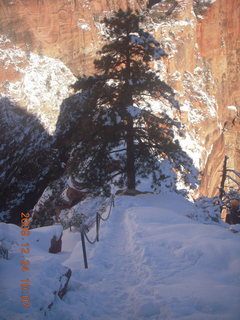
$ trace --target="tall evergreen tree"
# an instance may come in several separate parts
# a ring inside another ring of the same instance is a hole
[[[164,113],[159,116],[154,115],[151,105],[145,99],[149,97],[157,99],[163,97],[171,103],[173,107],[178,108],[178,105],[174,98],[174,92],[171,87],[161,80],[151,68],[151,61],[160,59],[166,55],[152,35],[141,28],[144,19],[138,12],[134,14],[130,8],[125,12],[121,9],[111,17],[104,19],[106,43],[99,52],[100,58],[94,62],[98,75],[80,78],[74,85],[75,91],[80,90],[85,94],[87,107],[91,120],[91,128],[82,135],[86,148],[86,154],[90,154],[91,149],[94,154],[89,163],[97,167],[99,162],[110,163],[109,168],[115,160],[118,164],[119,180],[126,184],[128,189],[136,189],[137,176],[145,176],[151,173],[156,184],[161,176],[156,173],[160,157],[169,159],[178,170],[184,172],[189,172],[191,165],[190,161],[186,161],[186,155],[181,149],[178,142],[174,138],[173,127],[178,125]],[[108,168],[102,168],[97,173],[104,172],[106,182],[109,173]]]

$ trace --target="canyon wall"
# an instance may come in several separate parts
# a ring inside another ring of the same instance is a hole
[[[125,0],[94,0],[58,0],[54,1],[44,0],[0,0],[0,33],[4,34],[15,43],[19,45],[22,50],[29,51],[59,59],[72,69],[75,73],[88,74],[93,71],[93,61],[96,55],[96,51],[101,48],[101,34],[102,26],[100,22],[107,13],[120,8],[126,9],[130,4],[133,9],[140,9],[146,6],[146,0],[131,1]]]
[[[146,28],[153,32],[169,56],[162,62],[154,64],[155,71],[160,70],[161,77],[169,83],[176,91],[176,95],[181,107],[180,119],[184,124],[186,138],[182,140],[182,145],[186,147],[200,171],[202,180],[199,195],[213,196],[217,194],[221,176],[221,170],[225,154],[229,157],[228,166],[240,172],[240,109],[239,71],[240,63],[240,11],[239,0],[217,0],[211,4],[201,17],[193,11],[193,0],[168,1],[164,0],[152,7],[147,16]],[[93,62],[97,51],[101,48],[103,27],[101,19],[111,11],[130,6],[137,10],[146,8],[148,1],[144,0],[90,0],[0,0],[0,34],[4,35],[28,55],[31,51],[40,56],[46,56],[60,60],[75,74],[90,74],[94,71]],[[2,82],[13,82],[18,80],[20,76],[17,70],[6,64],[1,70],[0,77]],[[171,15],[164,15],[168,10],[172,10]],[[72,79],[69,74],[68,79]]]
[[[240,6],[238,0],[217,0],[207,11],[203,20],[198,21],[197,38],[201,55],[208,66],[213,76],[215,84],[215,89],[213,93],[218,103],[218,116],[221,129],[221,133],[213,142],[213,149],[207,161],[202,182],[201,192],[210,196],[216,193],[216,188],[219,184],[218,179],[214,179],[214,177],[218,178],[222,169],[224,155],[229,156],[228,167],[235,170],[240,171],[240,89],[239,87],[240,79]]]

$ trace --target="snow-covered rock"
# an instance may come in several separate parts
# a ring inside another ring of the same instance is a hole
[[[0,85],[0,92],[4,97],[8,98],[15,103],[20,105],[26,109],[29,112],[37,116],[43,125],[45,130],[50,133],[53,134],[56,128],[56,125],[60,111],[60,107],[63,100],[70,95],[71,91],[69,87],[76,79],[68,68],[59,60],[29,52],[28,54],[15,45],[8,39],[2,35],[0,37],[0,62],[7,71],[11,66],[18,75],[19,81],[12,81],[7,79]]]

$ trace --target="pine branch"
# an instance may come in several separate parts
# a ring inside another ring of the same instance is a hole
[[[229,175],[226,175],[226,178],[228,178],[232,181],[237,184],[238,187],[240,187],[240,182],[233,178]]]
[[[240,172],[235,171],[237,170],[230,169],[226,169],[227,172],[231,172],[235,174],[236,175],[238,175],[236,176],[240,178]]]
[[[122,151],[126,151],[128,149],[124,148],[122,149],[120,149],[108,152],[111,154],[112,153],[118,153]]]

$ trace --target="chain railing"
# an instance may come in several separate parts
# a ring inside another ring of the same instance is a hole
[[[99,241],[100,225],[101,220],[105,222],[108,220],[111,214],[112,208],[113,208],[115,203],[114,202],[115,195],[113,193],[110,198],[110,200],[108,212],[106,217],[103,216],[103,212],[101,215],[98,211],[96,214],[94,223],[92,223],[96,225],[96,234],[93,240],[90,239],[87,234],[89,230],[89,226],[85,224],[81,224],[80,229],[82,246],[84,262],[85,269],[89,268],[88,267],[88,264],[86,246],[85,239],[92,245]]]

